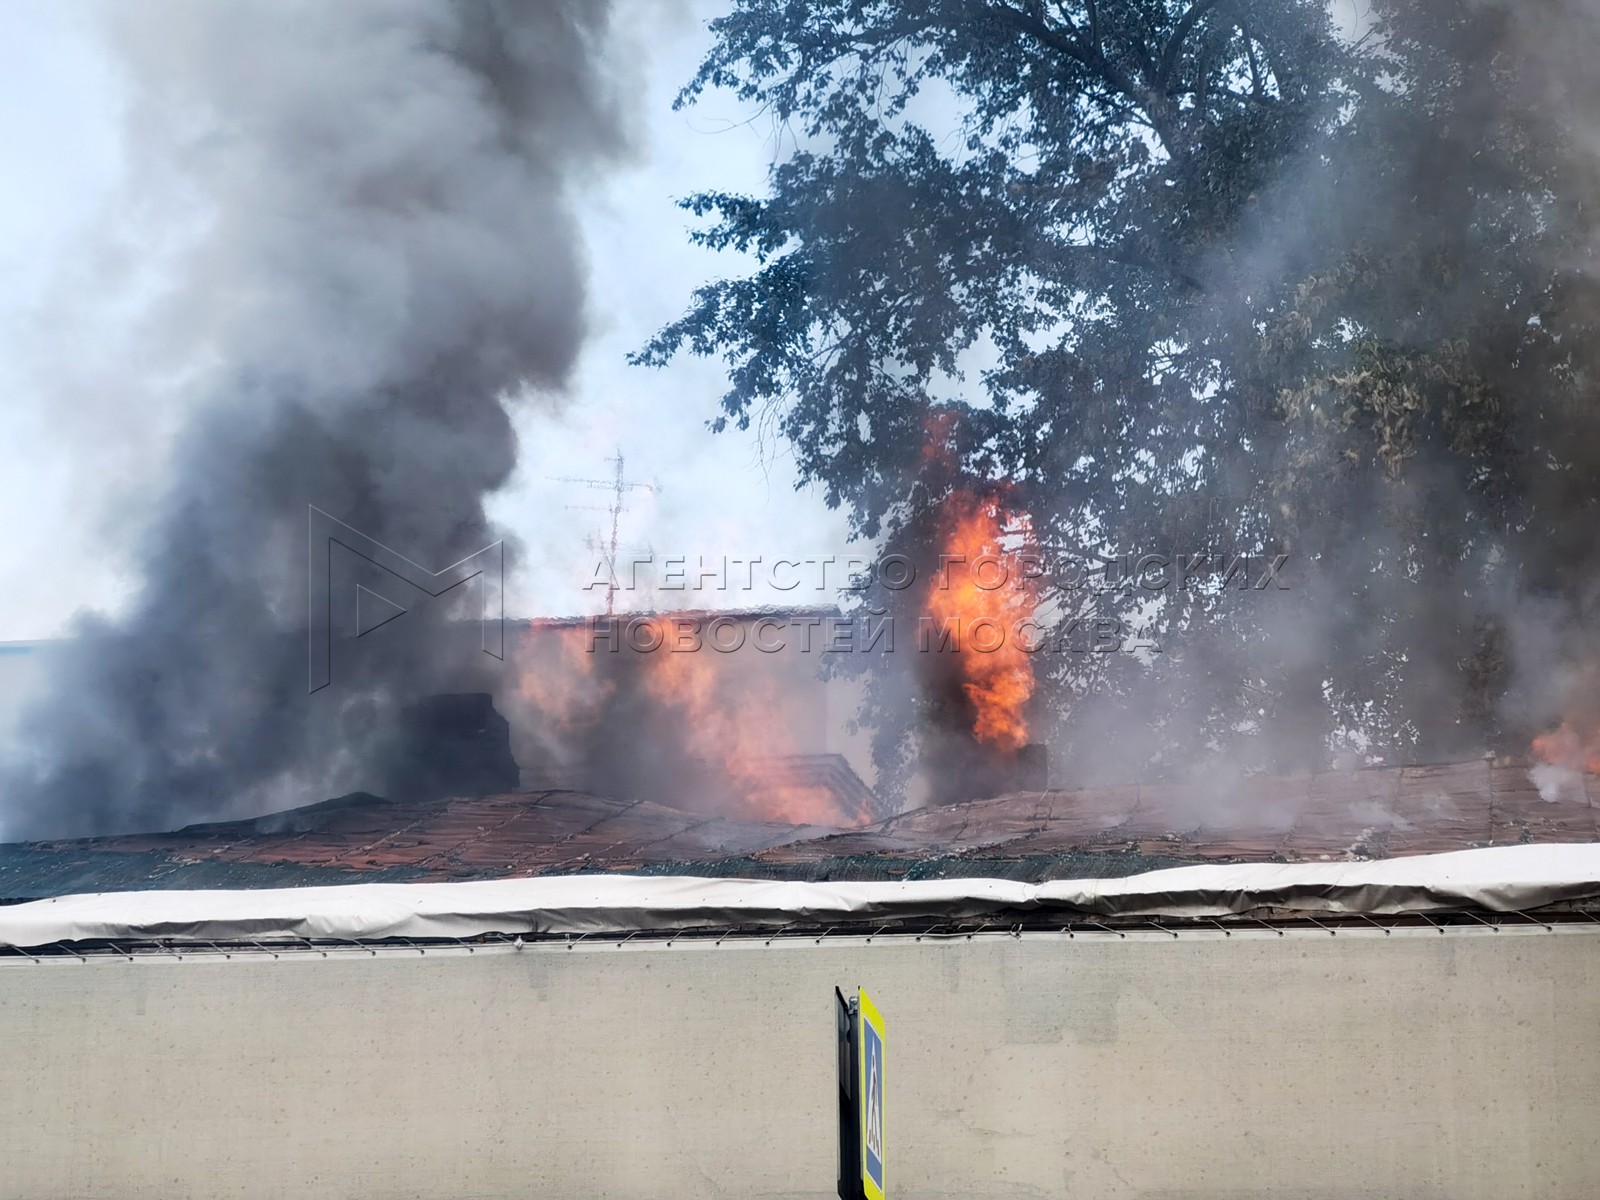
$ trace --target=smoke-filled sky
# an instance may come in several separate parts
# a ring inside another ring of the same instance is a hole
[[[671,100],[707,50],[704,21],[726,2],[347,0],[343,3],[168,0],[158,7],[13,5],[0,14],[0,140],[14,184],[0,201],[8,232],[0,269],[0,489],[9,535],[0,642],[73,633],[0,776],[18,831],[146,828],[238,804],[258,810],[366,784],[394,760],[400,708],[422,692],[484,690],[481,669],[448,663],[441,625],[376,666],[352,670],[339,697],[304,697],[305,515],[310,505],[438,568],[504,534],[513,545],[505,609],[515,617],[592,611],[609,492],[602,480],[620,450],[636,490],[621,530],[626,557],[648,544],[657,556],[802,558],[845,551],[844,519],[793,486],[794,471],[775,435],[707,433],[725,380],[719,361],[679,357],[657,372],[626,364],[701,281],[749,270],[691,247],[677,199],[701,189],[760,193],[791,135],[716,93],[681,114]],[[1298,609],[1285,628],[1306,712],[1323,710],[1335,626],[1317,632]],[[1265,217],[1229,253],[1263,278],[1275,277],[1287,238]],[[758,591],[659,598],[681,608],[829,601],[834,594]],[[953,97],[928,87],[904,116],[957,137]],[[1032,669],[1018,665],[1010,694],[1017,717],[1033,694]],[[1312,193],[1325,181],[1289,176],[1264,193]],[[1331,190],[1314,202],[1350,220],[1363,214]],[[983,740],[989,724],[962,711],[950,729]],[[1013,753],[1031,733],[1022,719],[1004,726]],[[1247,662],[1194,674],[1233,679]],[[999,541],[995,514],[973,547]],[[1106,719],[1143,737],[1113,706]],[[1309,737],[1304,766],[1327,748]]]
[[[136,318],[171,285],[171,262],[204,228],[203,206],[176,183],[165,192],[128,157],[126,69],[102,34],[103,11],[90,6],[21,0],[0,8],[0,146],[7,183],[0,196],[0,409],[0,510],[6,514],[6,560],[0,590],[0,642],[60,635],[78,609],[122,610],[137,576],[129,552],[142,518],[167,479],[172,438],[187,410],[177,354],[135,336]],[[623,357],[679,310],[695,284],[738,267],[688,245],[676,198],[706,184],[755,191],[780,144],[771,127],[722,96],[675,114],[670,100],[697,63],[708,41],[702,22],[719,6],[624,0],[621,78],[629,88],[627,147],[611,171],[588,181],[578,219],[588,263],[591,331],[566,390],[513,413],[522,454],[508,485],[490,500],[489,514],[523,540],[526,557],[507,590],[507,610],[531,615],[593,611],[602,594],[581,590],[593,575],[593,553],[584,543],[606,523],[605,514],[567,505],[604,505],[609,495],[549,478],[608,476],[606,458],[620,445],[631,478],[662,485],[659,493],[634,492],[621,541],[652,546],[658,554],[823,554],[842,548],[845,523],[812,493],[795,494],[786,447],[754,436],[706,432],[723,384],[717,363],[686,359],[661,372],[627,366]],[[732,604],[773,597],[740,595]]]
[[[0,203],[0,485],[7,550],[0,575],[0,642],[58,636],[80,608],[116,612],[125,604],[138,573],[127,553],[137,520],[165,479],[164,455],[183,414],[181,395],[130,339],[130,319],[164,284],[162,263],[200,219],[176,196],[128,196],[127,79],[101,32],[101,11],[86,3],[18,0],[0,7],[0,148],[6,167]],[[694,285],[739,267],[688,244],[677,198],[706,186],[758,192],[782,140],[768,123],[725,95],[709,94],[690,111],[672,112],[671,100],[710,44],[703,23],[726,7],[715,0],[622,0],[633,38],[623,75],[636,86],[629,154],[613,172],[595,181],[578,216],[590,269],[591,333],[560,405],[514,414],[523,453],[509,485],[491,500],[490,515],[523,538],[525,558],[507,594],[508,609],[531,616],[596,611],[591,538],[601,533],[607,516],[584,506],[605,505],[608,494],[550,478],[609,476],[607,458],[620,445],[631,477],[663,488],[631,493],[621,541],[664,554],[826,554],[843,549],[846,522],[813,492],[795,494],[789,451],[779,440],[704,431],[726,382],[717,363],[683,356],[662,371],[629,367],[623,357],[681,309]],[[1333,9],[1347,27],[1360,24],[1359,0],[1340,0]],[[731,604],[795,599],[759,593],[730,597]]]
[[[490,658],[454,653],[448,605],[418,619],[383,659],[338,667],[339,686],[306,697],[306,595],[356,595],[357,577],[321,579],[306,558],[307,516],[314,509],[434,568],[463,560],[503,534],[512,568],[503,605],[512,616],[592,609],[600,513],[565,506],[604,503],[607,494],[551,476],[602,476],[615,449],[629,457],[629,475],[662,484],[631,512],[623,536],[670,554],[812,553],[827,549],[830,525],[793,496],[787,471],[745,439],[713,439],[702,427],[715,410],[716,368],[708,363],[663,374],[627,367],[624,360],[714,267],[687,251],[675,198],[708,177],[754,188],[779,143],[708,107],[690,121],[671,116],[671,97],[701,50],[693,14],[672,7],[552,0],[529,6],[504,0],[355,0],[341,4],[169,0],[160,6],[9,10],[26,33],[7,42],[23,70],[9,74],[12,175],[30,181],[11,213],[17,257],[6,317],[8,527],[14,531],[0,640],[71,632],[22,706],[0,767],[0,832],[72,832],[155,827],[236,806],[265,810],[373,784],[397,761],[406,705],[427,692],[487,691]]]

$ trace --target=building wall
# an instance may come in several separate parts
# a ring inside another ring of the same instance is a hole
[[[1045,1197],[1267,1200],[1591,1200],[1600,1193],[1600,931],[1273,935],[989,936],[946,942],[898,938],[756,941],[407,953],[162,958],[93,962],[0,960],[0,1195],[48,1198],[319,1197],[829,1197],[834,1189],[832,987],[865,985],[887,1017],[889,1193],[898,1200]]]

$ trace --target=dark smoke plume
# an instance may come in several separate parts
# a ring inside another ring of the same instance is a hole
[[[147,829],[229,809],[282,807],[362,784],[381,771],[397,708],[424,690],[469,690],[487,659],[423,635],[336,666],[335,686],[308,698],[305,643],[307,505],[316,506],[436,570],[494,541],[483,499],[507,479],[518,453],[506,400],[564,382],[583,337],[584,272],[568,191],[576,176],[619,149],[619,129],[601,61],[609,7],[595,0],[186,3],[111,11],[114,44],[136,91],[127,138],[137,184],[167,186],[175,171],[204,207],[202,230],[153,321],[192,350],[182,373],[195,415],[174,451],[169,487],[142,533],[143,582],[124,622],[83,626],[22,734],[25,757],[0,775],[0,831],[9,836]]]

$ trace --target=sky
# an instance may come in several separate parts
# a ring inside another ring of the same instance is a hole
[[[131,337],[141,306],[161,290],[164,268],[204,217],[181,195],[129,197],[122,184],[124,83],[97,36],[93,6],[55,0],[11,0],[0,8],[0,146],[6,184],[0,193],[0,501],[6,552],[0,572],[0,642],[60,636],[80,609],[115,614],[137,585],[136,564],[122,550],[163,485],[165,450],[185,417],[158,354]],[[629,366],[625,356],[683,310],[695,285],[742,269],[738,256],[718,256],[688,244],[689,217],[675,201],[703,187],[758,193],[783,140],[771,124],[725,95],[712,94],[688,111],[672,112],[671,101],[710,43],[703,22],[722,6],[714,1],[619,0],[625,40],[617,47],[635,132],[631,156],[583,198],[592,331],[571,386],[556,401],[514,406],[522,454],[514,479],[490,504],[491,515],[525,547],[521,568],[507,581],[507,612],[519,615],[570,615],[603,609],[594,544],[609,532],[609,491],[563,480],[609,478],[620,449],[628,478],[651,486],[630,490],[619,541],[656,558],[820,557],[847,553],[845,520],[811,490],[797,492],[788,450],[769,435],[707,431],[725,384],[718,362],[683,359],[660,371]],[[753,593],[677,593],[655,601],[692,607],[829,601],[833,594],[780,592],[758,587]],[[648,569],[622,607],[652,604]]]

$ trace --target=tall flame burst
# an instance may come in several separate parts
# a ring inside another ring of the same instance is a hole
[[[973,710],[972,734],[981,742],[1013,753],[1028,742],[1027,705],[1035,690],[1033,662],[1025,640],[1030,630],[1018,626],[1033,614],[1038,599],[1037,572],[1029,572],[1026,550],[1032,536],[1026,517],[1009,511],[994,497],[957,494],[946,503],[941,522],[941,566],[932,577],[926,599],[927,616],[936,630],[952,632],[951,652],[958,655],[963,691]]]

